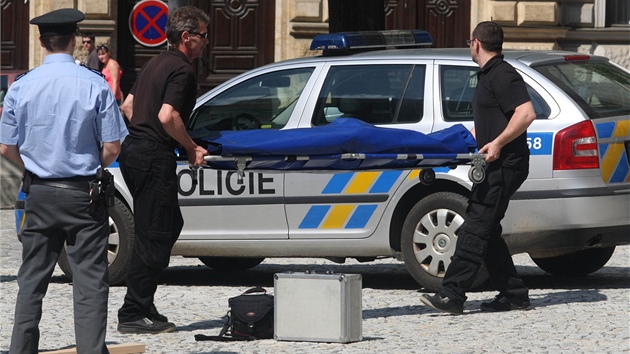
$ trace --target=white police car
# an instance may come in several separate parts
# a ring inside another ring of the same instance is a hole
[[[246,269],[258,265],[265,257],[324,257],[338,262],[352,257],[364,261],[391,256],[403,261],[414,279],[429,290],[438,289],[455,247],[458,227],[463,223],[470,184],[467,167],[436,169],[436,180],[430,185],[419,183],[419,170],[287,172],[247,171],[241,179],[236,171],[190,168],[183,156],[178,168],[180,203],[186,224],[172,254],[200,258],[203,263],[218,270]],[[526,82],[538,117],[527,132],[531,156],[530,176],[514,197],[502,225],[504,237],[513,254],[527,252],[541,268],[555,275],[578,275],[592,273],[605,265],[617,245],[630,243],[630,73],[602,57],[569,52],[505,50],[505,59],[515,67]],[[254,69],[228,81],[199,98],[188,128],[193,137],[206,137],[222,130],[307,128],[325,125],[342,116],[351,116],[379,126],[430,132],[460,123],[472,128],[471,98],[476,85],[478,67],[470,58],[469,49],[403,48],[432,41],[427,32],[412,32],[325,35],[315,39],[311,48],[325,49],[322,56],[289,60]],[[117,168],[112,168],[117,183],[116,206],[111,210],[110,261],[110,283],[123,283],[133,241],[133,201]],[[59,263],[66,274],[71,275],[63,256]],[[485,280],[486,274],[480,274],[477,284]]]

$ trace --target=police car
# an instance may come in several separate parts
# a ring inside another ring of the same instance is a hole
[[[323,257],[339,263],[350,257],[365,261],[391,256],[403,261],[410,274],[422,287],[437,290],[455,248],[458,229],[463,222],[470,186],[468,167],[436,168],[435,181],[428,185],[419,181],[419,169],[372,171],[246,171],[241,177],[237,171],[190,167],[182,155],[178,172],[180,204],[186,224],[172,252],[173,256],[197,257],[205,264],[217,270],[244,270],[255,266],[268,257]],[[527,132],[532,161],[529,178],[515,195],[502,225],[504,237],[512,253],[527,253],[543,270],[556,275],[584,275],[603,268],[617,246],[630,243],[630,73],[603,57],[572,52],[504,50],[505,59],[524,77],[538,118]],[[340,117],[352,116],[378,126],[432,132],[460,123],[472,128],[471,100],[477,81],[478,66],[470,59],[470,50],[413,48],[431,42],[430,34],[423,31],[331,34],[315,37],[311,49],[323,49],[322,55],[279,62],[249,71],[226,82],[199,98],[187,128],[193,138],[209,137],[223,130],[310,128],[325,125]],[[117,188],[115,207],[111,209],[110,262],[110,283],[122,283],[133,245],[133,201],[116,166],[112,166]],[[63,255],[59,261],[63,272],[72,275]],[[481,271],[476,284],[483,282],[488,275]]]

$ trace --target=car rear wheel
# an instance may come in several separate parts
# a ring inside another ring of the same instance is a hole
[[[401,241],[401,248],[405,264],[412,277],[427,290],[435,292],[440,290],[445,272],[449,265],[455,250],[457,239],[457,232],[464,221],[467,203],[467,199],[462,195],[450,192],[438,192],[427,196],[416,203],[407,216],[403,226]],[[474,288],[484,283],[488,278],[487,270],[482,266],[473,285]]]
[[[265,258],[251,257],[198,257],[205,265],[218,271],[224,271],[228,272],[233,271],[242,271],[247,270],[256,266],[263,262]]]
[[[544,258],[531,258],[541,269],[553,275],[560,276],[582,276],[590,274],[602,268],[607,263],[614,253],[615,247],[597,248],[584,250],[559,256]]]
[[[114,207],[109,208],[109,222],[108,255],[109,285],[124,285],[127,271],[132,254],[134,235],[134,221],[132,213],[126,205],[116,197]],[[72,271],[69,264],[66,252],[64,247],[58,260],[58,265],[65,275],[72,280]]]

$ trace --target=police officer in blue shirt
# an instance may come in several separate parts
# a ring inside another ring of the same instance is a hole
[[[108,302],[107,255],[108,231],[108,217],[104,194],[110,180],[104,168],[111,164],[120,152],[120,140],[127,136],[127,130],[115,100],[105,79],[97,72],[75,63],[72,55],[76,46],[77,23],[84,19],[84,13],[74,9],[60,9],[32,19],[30,23],[39,26],[41,45],[47,52],[44,63],[15,80],[7,93],[0,123],[0,153],[26,169],[22,188],[25,193],[25,219],[20,237],[23,249],[21,266],[17,276],[19,290],[16,303],[10,353],[38,353],[39,323],[42,313],[42,302],[59,255],[65,243],[69,262],[73,271],[73,290],[76,348],[78,353],[108,353],[105,343]]]

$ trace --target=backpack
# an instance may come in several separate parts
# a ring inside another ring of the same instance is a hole
[[[266,289],[259,287],[254,287],[235,297],[229,298],[228,302],[230,309],[226,316],[226,321],[218,336],[195,335],[196,341],[211,340],[222,341],[266,339],[273,338],[274,332],[274,299],[273,295],[267,294]]]

